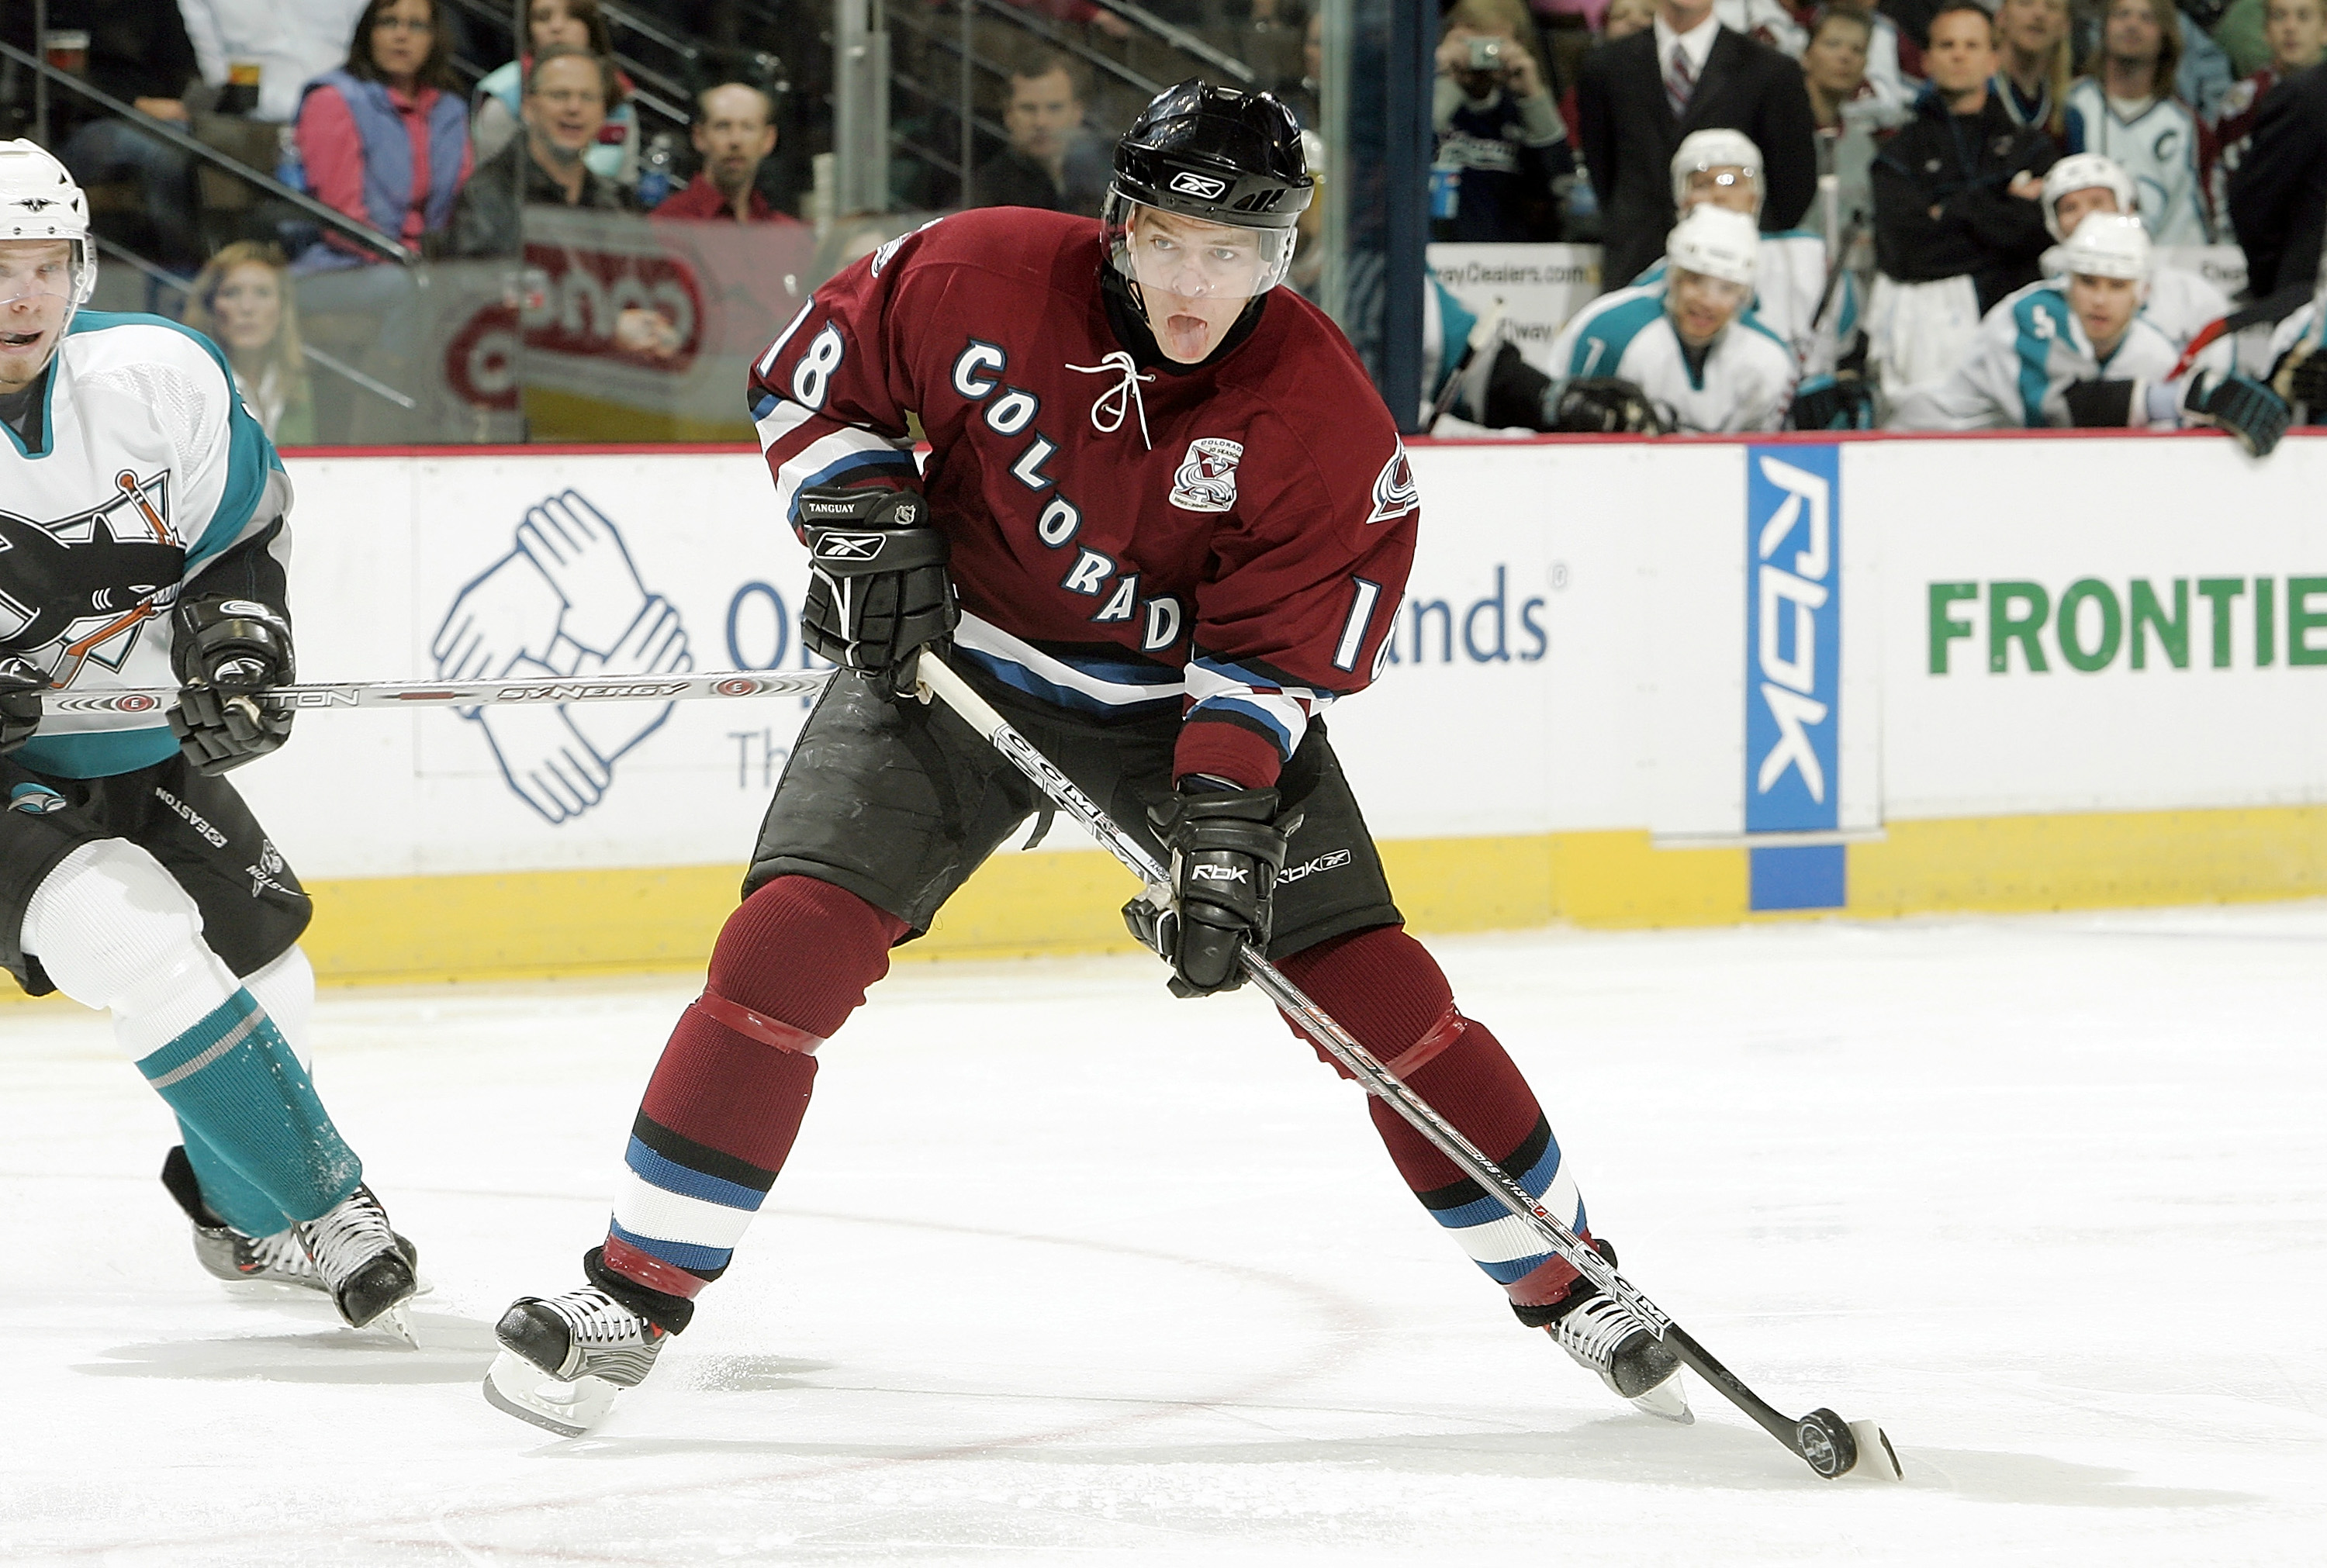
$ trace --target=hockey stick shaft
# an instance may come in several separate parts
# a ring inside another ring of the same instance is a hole
[[[682,700],[813,694],[822,691],[833,670],[790,673],[723,671],[667,677],[621,676],[586,679],[551,677],[492,681],[332,683],[284,686],[268,689],[256,699],[270,707],[289,709],[461,707],[507,704]],[[135,688],[105,693],[51,692],[42,695],[43,713],[50,714],[140,714],[163,713],[180,700],[177,688]]]
[[[1768,1405],[1657,1307],[1565,1223],[1396,1076],[1248,943],[1240,949],[1239,963],[1254,986],[1293,1019],[1371,1093],[1386,1102],[1457,1167],[1537,1233],[1548,1246],[1598,1288],[1623,1302],[1687,1366],[1767,1432],[1805,1459],[1801,1425]],[[1163,865],[933,652],[923,649],[916,671],[921,685],[970,725],[1061,808],[1080,824],[1145,885],[1145,897],[1160,908],[1171,901],[1170,877]]]

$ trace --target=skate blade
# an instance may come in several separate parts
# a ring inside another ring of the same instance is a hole
[[[1847,1475],[1883,1481],[1903,1481],[1903,1470],[1896,1453],[1886,1434],[1875,1421],[1850,1421],[1847,1425],[1856,1444],[1857,1460]]]
[[[407,1349],[416,1351],[420,1349],[410,1320],[407,1301],[399,1301],[381,1313],[369,1326],[379,1330],[398,1340]]]
[[[496,1358],[481,1386],[487,1402],[508,1414],[565,1437],[582,1437],[606,1417],[617,1391],[615,1385],[588,1375],[570,1383],[554,1378],[511,1351],[503,1349]]]
[[[1641,1395],[1633,1397],[1629,1403],[1642,1413],[1677,1424],[1693,1424],[1694,1415],[1687,1398],[1683,1374],[1677,1369],[1671,1376]]]

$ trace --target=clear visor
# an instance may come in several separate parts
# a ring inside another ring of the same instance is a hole
[[[1668,298],[1675,310],[1686,304],[1701,308],[1716,308],[1733,313],[1745,305],[1753,292],[1752,286],[1684,267],[1674,267]]]
[[[19,242],[0,243],[0,312],[51,312],[71,304],[76,297],[79,269],[79,247],[58,249],[59,241]],[[15,331],[21,328],[0,328]]]
[[[1112,266],[1146,296],[1188,301],[1244,302],[1276,287],[1286,275],[1297,242],[1296,229],[1247,228],[1212,222],[1143,205],[1111,190],[1101,217]]]
[[[1699,166],[1686,173],[1682,182],[1681,203],[1684,209],[1709,200],[1727,208],[1757,215],[1762,201],[1759,175],[1753,171],[1735,165]]]

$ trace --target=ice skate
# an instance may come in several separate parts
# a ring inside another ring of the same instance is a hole
[[[482,1384],[486,1400],[507,1414],[564,1436],[581,1436],[604,1418],[619,1387],[635,1386],[646,1377],[669,1335],[660,1327],[593,1284],[554,1298],[524,1297],[512,1303],[495,1328],[502,1349]]]
[[[1545,1328],[1575,1362],[1600,1376],[1609,1388],[1646,1414],[1683,1424],[1694,1422],[1677,1357],[1629,1307],[1581,1278]],[[1603,1242],[1593,1244],[1612,1267],[1616,1261],[1612,1247]]]
[[[226,1283],[279,1285],[330,1293],[294,1232],[289,1228],[264,1237],[253,1237],[226,1223],[205,1204],[182,1145],[172,1148],[162,1173],[163,1183],[191,1220],[196,1258],[207,1273]],[[395,1236],[395,1244],[415,1273],[416,1290],[425,1293],[427,1284],[418,1280],[417,1246],[400,1234]]]
[[[367,1186],[361,1186],[316,1219],[294,1225],[292,1231],[348,1325],[360,1329],[377,1322],[416,1349],[403,1304],[418,1291],[414,1266],[403,1249],[406,1245],[390,1228],[385,1210]]]

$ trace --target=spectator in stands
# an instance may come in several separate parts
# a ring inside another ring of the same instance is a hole
[[[298,117],[306,84],[348,59],[348,43],[367,0],[302,0],[287,6],[280,0],[177,0],[204,81],[216,88],[229,83],[230,67],[241,62],[259,67],[257,104],[249,117],[286,124]]]
[[[528,0],[527,10],[528,43],[518,60],[507,62],[479,79],[473,102],[473,141],[479,162],[492,159],[520,130],[522,75],[533,58],[549,46],[563,45],[610,59],[613,52],[610,26],[598,0]],[[639,122],[629,98],[632,84],[618,72],[617,89],[597,143],[587,153],[584,160],[594,173],[625,186],[637,183]]]
[[[2267,36],[2266,0],[2233,0],[2210,28],[2211,34],[2228,55],[2234,74],[2241,79],[2271,65],[2274,52]]]
[[[58,154],[82,188],[135,182],[151,237],[131,237],[164,266],[183,275],[199,268],[204,251],[195,223],[196,204],[189,155],[122,119],[98,117],[62,91],[54,91],[53,134],[63,138]],[[90,85],[182,131],[190,119],[184,94],[199,76],[196,59],[174,0],[59,0],[48,8],[47,23],[51,30],[83,30],[90,36],[85,77]]]
[[[192,282],[182,317],[186,325],[209,336],[225,352],[238,394],[268,436],[278,445],[313,444],[316,438],[313,397],[297,325],[296,308],[285,259],[278,247],[267,242],[236,241],[217,252]]]
[[[1990,89],[2015,125],[2042,129],[2059,145],[2066,145],[2066,102],[2073,74],[2070,43],[2070,18],[2069,0],[2002,0],[1995,12],[2001,61]]]
[[[1811,36],[1806,42],[1802,59],[1807,78],[1813,69],[1809,51],[1827,17],[1852,18],[1865,35],[1856,83],[1832,101],[1837,113],[1842,103],[1858,103],[1852,116],[1886,130],[1904,123],[1921,88],[1920,50],[1904,39],[1897,24],[1881,12],[1868,8],[1861,0],[1834,0],[1813,14]],[[1840,85],[1839,59],[1830,57],[1822,69]],[[1818,110],[1817,87],[1811,86],[1814,116],[1822,126],[1834,123]],[[1844,48],[1838,38],[1828,42],[1829,52]]]
[[[1893,401],[1910,386],[1943,376],[1962,359],[1985,313],[2006,294],[2035,280],[2047,238],[2039,204],[2042,176],[2060,154],[2043,131],[2018,126],[1989,87],[1996,64],[1993,23],[1976,0],[1949,0],[1931,17],[1925,59],[1931,88],[1918,102],[1916,117],[1877,152],[1873,174],[1878,275],[1868,312],[1869,359]]]
[[[1681,139],[1694,130],[1717,126],[1742,130],[1762,149],[1765,162],[1764,228],[1776,232],[1799,224],[1815,193],[1816,155],[1808,102],[1798,63],[1718,24],[1710,0],[1661,0],[1651,29],[1595,50],[1585,58],[1579,84],[1576,140],[1599,201],[1606,238],[1603,279],[1614,284],[1635,275],[1659,254],[1675,219],[1668,165]]]
[[[1523,0],[1459,0],[1447,15],[1437,54],[1433,119],[1437,141],[1433,173],[1433,234],[1437,239],[1467,242],[1554,241],[1561,238],[1560,186],[1575,174],[1575,162],[1552,93],[1539,41]]]
[[[2218,233],[2229,227],[2229,181],[2246,155],[2265,98],[2279,85],[2319,62],[2327,49],[2327,0],[2267,0],[2266,33],[2270,51],[2268,64],[2232,87],[2201,154],[2208,202]]]
[[[467,111],[451,77],[440,0],[369,0],[359,18],[345,64],[309,83],[298,117],[297,139],[310,190],[316,199],[419,252],[427,238],[444,233],[473,163],[466,135]],[[301,271],[363,265],[381,258],[331,234],[298,260]]]
[[[2048,231],[2060,245],[2046,253],[2041,264],[2046,277],[2057,277],[2066,271],[2066,245],[2080,224],[2095,215],[2136,213],[2137,194],[2130,176],[2113,161],[2094,153],[2064,156],[2047,173],[2041,200]],[[2223,292],[2197,274],[2153,258],[2143,310],[2144,317],[2166,335],[2179,350],[2202,330],[2229,313],[2229,303]]]
[[[2245,157],[2229,179],[2229,217],[2248,261],[2249,294],[2257,300],[2284,290],[2312,290],[2320,267],[2322,229],[2327,229],[2327,67],[2313,67],[2278,87],[2259,104]]]
[[[2157,245],[2201,246],[2210,239],[2198,178],[2198,127],[2191,110],[2173,95],[2176,67],[2182,54],[2182,24],[2172,0],[2108,0],[2098,72],[2077,79],[2068,91],[2068,152],[2097,152],[2116,160],[2133,176],[2141,197],[2141,214]]]
[[[451,256],[466,257],[517,256],[522,250],[522,206],[550,205],[616,212],[632,210],[623,190],[588,167],[584,155],[594,145],[617,86],[611,60],[562,43],[541,50],[526,73],[519,111],[526,132],[477,168],[455,205],[447,249]]]
[[[773,152],[777,139],[773,101],[762,88],[735,80],[711,86],[697,95],[691,137],[703,166],[689,185],[667,199],[654,210],[657,217],[697,219],[729,219],[741,223],[770,222],[799,227],[801,220],[773,207],[756,187],[760,164]]]
[[[1878,126],[1886,129],[1893,113],[1866,77],[1867,51],[1879,23],[1896,37],[1895,24],[1877,14],[1836,4],[1818,12],[1802,62],[1815,126],[1821,200],[1804,220],[1832,247],[1847,244],[1849,253],[1840,259],[1854,274],[1854,286],[1863,286],[1863,275],[1871,270],[1872,166]],[[1830,212],[1822,195],[1831,177],[1833,196]]]
[[[1026,207],[1096,217],[1105,196],[1109,166],[1106,152],[1085,125],[1085,77],[1079,63],[1062,52],[1039,49],[1016,61],[1012,69],[1004,120],[1010,145],[974,173],[975,205]]]
[[[1874,95],[1868,77],[1868,61],[1875,19],[1869,13],[1837,5],[1821,10],[1802,58],[1806,89],[1814,124],[1822,137],[1841,132],[1845,107]]]

